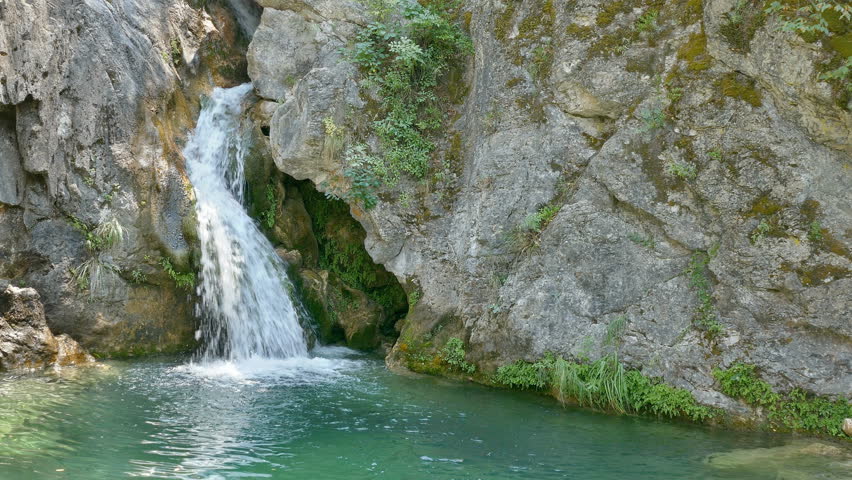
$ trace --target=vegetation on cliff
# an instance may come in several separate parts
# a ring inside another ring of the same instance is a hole
[[[427,175],[435,145],[430,138],[444,126],[445,115],[439,90],[442,78],[474,48],[471,39],[463,30],[455,15],[458,2],[438,1],[400,5],[391,0],[377,0],[372,3],[371,13],[374,18],[359,34],[349,55],[350,61],[359,66],[363,75],[361,86],[363,94],[375,99],[375,115],[370,124],[370,133],[379,139],[380,150],[375,152],[363,142],[348,148],[344,173],[353,184],[348,195],[369,209],[376,204],[375,190],[381,185],[395,186],[404,174],[420,180]]]

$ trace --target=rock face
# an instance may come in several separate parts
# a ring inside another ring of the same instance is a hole
[[[831,397],[852,392],[852,198],[851,121],[849,106],[840,104],[830,85],[817,79],[822,50],[779,28],[777,17],[754,18],[748,34],[727,27],[737,3],[730,0],[695,2],[512,1],[468,0],[461,11],[477,49],[457,89],[470,91],[450,112],[434,165],[452,164],[444,179],[418,183],[408,180],[380,192],[378,205],[369,211],[352,202],[351,213],[366,230],[366,250],[419,299],[402,326],[401,339],[440,347],[452,334],[465,340],[469,359],[487,371],[520,358],[534,361],[548,352],[575,358],[600,356],[609,322],[625,317],[619,358],[647,374],[692,391],[700,402],[734,410],[735,404],[720,393],[710,371],[739,361],[757,365],[763,378],[780,391],[796,387]],[[263,98],[257,117],[268,118],[269,143],[277,168],[298,179],[311,179],[322,191],[346,190],[341,139],[327,135],[323,120],[329,118],[346,132],[344,144],[353,142],[371,116],[357,88],[358,73],[339,54],[367,16],[345,2],[266,1],[261,23],[249,48],[249,73]],[[520,249],[510,240],[529,216],[547,204],[559,212]],[[406,354],[398,348],[388,358],[394,364]],[[655,21],[639,20],[655,8]]]
[[[41,368],[55,366],[81,365],[94,362],[94,358],[67,335],[54,336],[47,325],[43,308],[38,294],[33,288],[18,288],[8,285],[0,293],[0,371]]]
[[[108,354],[184,349],[192,342],[193,324],[188,292],[176,289],[159,262],[167,256],[177,269],[189,270],[194,235],[192,195],[176,142],[194,123],[200,94],[210,87],[211,80],[224,84],[239,75],[241,54],[229,45],[239,44],[237,24],[219,2],[209,2],[206,12],[183,1],[102,0],[75,2],[9,0],[0,5],[0,276],[36,287],[41,293],[53,331],[71,334],[92,350]],[[109,249],[99,245],[96,228],[111,222],[122,226],[122,239]]]

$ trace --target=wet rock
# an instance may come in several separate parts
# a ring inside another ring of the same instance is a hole
[[[36,369],[52,366],[61,366],[82,365],[94,362],[94,358],[81,348],[78,343],[66,335],[54,336],[48,327],[39,294],[33,288],[19,288],[8,284],[0,293],[0,370]]]
[[[739,449],[710,455],[704,460],[707,464],[718,469],[737,474],[743,477],[750,476],[775,475],[771,478],[789,480],[804,480],[818,478],[837,480],[848,478],[852,471],[852,451],[841,446],[818,442],[799,441],[787,445],[769,448]]]
[[[300,273],[304,293],[308,304],[318,323],[320,339],[327,343],[342,341],[352,348],[368,350],[378,347],[384,339],[380,328],[386,317],[382,307],[375,303],[362,291],[349,287],[335,274],[324,270],[303,269]]]

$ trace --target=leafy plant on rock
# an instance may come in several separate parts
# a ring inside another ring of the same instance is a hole
[[[353,47],[348,54],[350,61],[359,66],[363,75],[361,83],[362,90],[378,98],[376,119],[371,123],[371,131],[379,139],[380,153],[374,154],[364,148],[364,154],[376,159],[356,167],[350,166],[345,174],[355,185],[354,197],[374,205],[372,192],[382,183],[393,185],[405,174],[420,180],[426,176],[435,144],[428,138],[443,125],[444,113],[440,107],[438,91],[442,79],[449,69],[473,50],[472,42],[454,19],[452,2],[431,2],[425,6],[413,1],[403,6],[400,17],[391,14],[397,2],[371,1],[371,9],[376,19],[361,30]]]
[[[465,356],[464,343],[459,338],[451,337],[440,351],[440,356],[443,361],[455,369],[464,373],[471,374],[475,372],[476,367],[465,360]]]

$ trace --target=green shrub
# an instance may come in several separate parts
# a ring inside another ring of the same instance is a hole
[[[726,370],[716,369],[712,373],[719,382],[723,393],[733,398],[739,398],[749,405],[766,408],[769,421],[773,428],[842,437],[846,435],[840,430],[844,419],[852,416],[852,403],[841,397],[833,401],[826,398],[809,394],[800,389],[795,389],[785,396],[773,391],[770,385],[758,377],[755,366],[742,363],[736,363]]]
[[[628,239],[634,243],[640,245],[649,249],[654,250],[656,245],[654,238],[650,235],[646,237],[638,233],[632,233],[628,235]]]
[[[667,118],[666,115],[661,108],[652,109],[644,108],[639,112],[639,118],[642,123],[641,132],[648,132],[665,127]]]
[[[657,22],[658,11],[655,9],[650,9],[645,13],[638,18],[635,25],[635,29],[639,32],[653,31],[657,29]]]
[[[342,196],[348,201],[360,201],[366,210],[376,206],[379,201],[375,191],[382,185],[379,176],[386,176],[387,171],[382,160],[368,153],[368,147],[364,144],[357,144],[347,149],[345,156],[345,163],[344,176],[350,180],[351,189]]]
[[[175,270],[171,262],[168,258],[164,257],[159,261],[164,271],[175,283],[178,288],[189,290],[195,285],[196,278],[194,273],[190,272],[180,272]]]
[[[819,221],[814,220],[814,221],[810,223],[808,231],[808,239],[814,242],[819,242],[824,238],[823,234],[823,230],[821,225]]]
[[[531,363],[519,360],[511,364],[502,366],[498,368],[494,379],[496,383],[518,389],[543,389],[550,386],[554,357],[547,355],[545,359],[539,362]]]
[[[808,4],[797,8],[783,5],[778,1],[774,1],[765,9],[766,13],[779,15],[782,22],[780,28],[785,31],[794,32],[807,35],[817,33],[828,35],[832,33],[829,27],[829,16],[833,14],[839,17],[841,21],[852,22],[852,5],[846,0],[808,0]]]
[[[726,370],[715,369],[713,372],[714,377],[720,382],[722,392],[731,397],[740,398],[753,405],[767,406],[775,404],[780,400],[780,396],[774,393],[769,384],[758,379],[755,366],[738,363]]]
[[[379,99],[377,118],[371,124],[372,131],[379,139],[382,155],[375,157],[377,161],[368,162],[356,167],[350,166],[346,173],[356,191],[353,195],[366,203],[375,204],[374,190],[383,182],[393,185],[403,173],[418,179],[426,177],[435,144],[429,139],[431,133],[439,131],[445,121],[438,92],[441,79],[451,68],[473,51],[473,43],[455,20],[453,2],[432,2],[425,6],[416,2],[406,3],[399,18],[390,14],[396,2],[375,1],[373,10],[377,19],[361,29],[349,56],[350,61],[359,66],[364,77],[361,82],[362,89],[377,92]]]
[[[553,219],[559,211],[561,207],[556,205],[544,205],[535,212],[526,217],[521,225],[513,229],[509,235],[509,239],[512,249],[520,254],[529,251],[537,246],[542,232]]]
[[[695,179],[698,173],[695,165],[689,162],[676,160],[671,159],[666,165],[665,170],[668,175],[690,181]]]
[[[453,368],[464,373],[471,374],[475,372],[476,367],[465,360],[465,356],[464,343],[459,339],[455,337],[451,337],[440,351],[440,356],[442,360]]]
[[[74,228],[84,235],[86,248],[89,258],[82,262],[78,267],[70,269],[72,279],[77,288],[82,291],[88,289],[91,295],[94,295],[100,284],[99,280],[101,272],[105,269],[117,272],[117,267],[107,262],[101,260],[101,253],[109,250],[121,243],[124,239],[125,231],[120,222],[114,217],[93,227],[89,226],[74,216],[70,216],[69,221]]]
[[[94,227],[90,227],[76,217],[70,216],[69,220],[72,226],[79,231],[85,236],[85,245],[87,250],[93,254],[110,249],[123,241],[125,232],[119,221],[115,217]]]
[[[633,413],[674,418],[684,418],[701,422],[713,417],[715,413],[709,408],[698,404],[687,390],[677,388],[645,376],[639,370],[628,370],[619,360],[616,353],[605,356],[594,362],[573,362],[547,353],[541,361],[531,363],[520,360],[499,368],[493,379],[495,383],[519,389],[551,390],[562,403],[572,402],[581,406],[624,413]],[[624,320],[616,319],[608,326],[614,336],[624,328],[627,320],[624,316]]]
[[[765,238],[767,234],[771,231],[771,226],[766,219],[761,219],[761,220],[755,229],[752,233],[750,238],[753,244],[758,244],[762,242]]]

